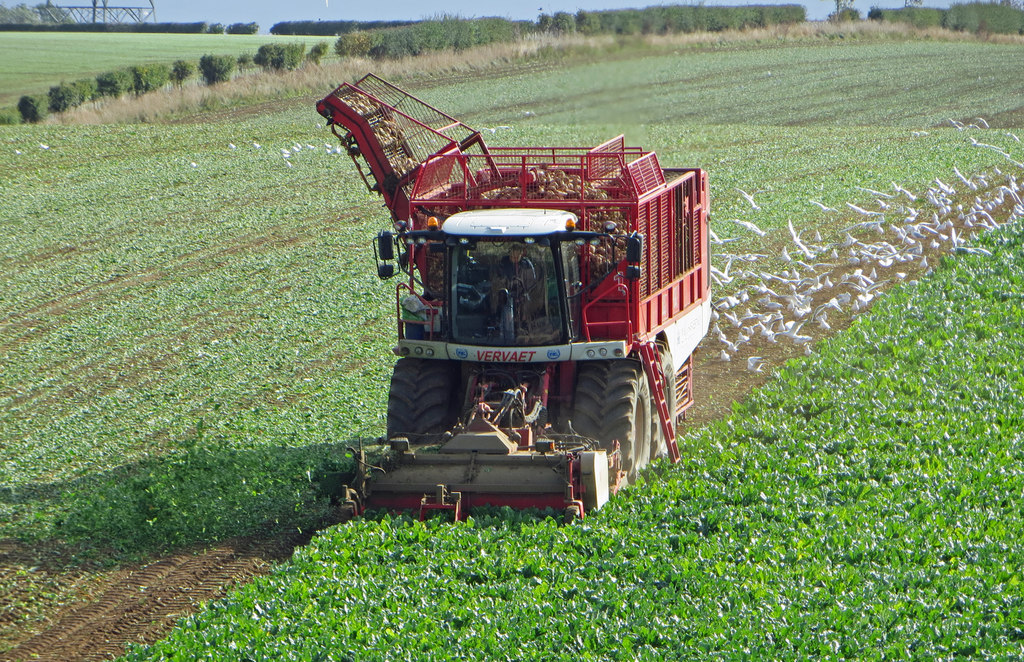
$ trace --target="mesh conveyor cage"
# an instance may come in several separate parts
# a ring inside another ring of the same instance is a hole
[[[406,149],[411,157],[420,162],[437,153],[449,148],[452,143],[459,144],[474,135],[475,131],[466,125],[374,75],[370,74],[356,83],[350,90],[361,93],[371,99],[383,103],[385,110],[398,111],[388,113],[391,120],[395,122],[405,134]]]
[[[433,201],[462,201],[468,208],[475,205],[492,206],[495,201],[504,201],[511,204],[546,200],[569,203],[634,203],[646,193],[664,184],[665,180],[654,154],[637,149],[597,152],[583,148],[490,148],[486,154],[478,155],[453,152],[436,156],[429,160],[419,174],[411,195],[414,204],[428,204]]]

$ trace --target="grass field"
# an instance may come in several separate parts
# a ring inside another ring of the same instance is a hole
[[[324,507],[312,484],[316,472],[340,462],[346,445],[381,434],[392,338],[393,290],[374,277],[369,237],[389,223],[378,199],[366,192],[346,157],[328,151],[331,136],[315,113],[311,96],[250,117],[237,112],[210,122],[164,125],[0,127],[0,283],[0,538],[56,554],[65,566],[94,573],[187,546],[261,530],[270,522],[282,529],[314,526]],[[624,131],[630,143],[657,151],[663,165],[701,165],[711,173],[714,229],[732,231],[731,218],[751,219],[772,233],[765,242],[743,235],[737,251],[782,244],[787,221],[832,236],[855,220],[851,213],[823,213],[810,199],[838,208],[872,198],[862,188],[890,188],[893,181],[919,192],[954,169],[974,174],[1008,162],[993,150],[973,146],[971,139],[1019,154],[1024,94],[1012,62],[1020,49],[989,44],[867,43],[650,53],[487,78],[417,80],[417,93],[473,125],[510,126],[487,136],[492,144],[595,144]],[[0,577],[0,650],[77,596],[53,565],[6,567]],[[697,468],[670,479],[673,487],[707,494],[692,508],[660,489],[595,516],[595,532],[549,535],[594,537],[638,508],[651,517],[670,498],[691,522],[711,513],[719,480]],[[327,537],[270,586],[287,586],[341,535],[357,547],[376,535],[397,543],[421,534],[407,524],[365,523]],[[734,457],[716,450],[710,435],[686,442],[700,462],[727,469]],[[905,95],[893,86],[893,63],[902,53],[911,68]],[[724,582],[702,575],[730,605],[747,604]],[[971,120],[986,117],[992,129],[957,130],[946,119]],[[757,463],[773,463],[772,448],[757,442]],[[825,77],[841,80],[840,94],[814,83]],[[754,193],[762,209],[753,211],[736,189]],[[507,530],[500,522],[487,529],[481,541]],[[341,594],[329,610],[357,604]],[[466,544],[465,531],[452,533],[451,545]],[[791,520],[770,535],[788,535]],[[781,459],[772,473],[790,471]]]
[[[205,54],[228,55],[255,54],[262,44],[300,42],[310,45],[326,40],[333,46],[332,39],[321,37],[280,37],[272,35],[193,35],[171,34],[1,32],[0,37],[0,60],[5,64],[0,70],[0,106],[14,105],[22,95],[44,93],[55,84],[94,76],[114,69],[151,63],[170,64],[177,60],[197,61]]]

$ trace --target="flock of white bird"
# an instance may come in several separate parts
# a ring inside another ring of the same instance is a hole
[[[710,267],[713,284],[732,293],[713,302],[712,324],[706,344],[719,342],[718,359],[725,362],[746,354],[746,369],[752,372],[763,372],[768,365],[767,359],[753,354],[767,343],[790,343],[810,354],[813,337],[808,330],[830,330],[829,315],[851,317],[865,311],[885,287],[930,270],[929,257],[950,251],[989,254],[985,249],[967,245],[975,235],[1024,216],[1024,187],[1013,172],[1005,173],[997,167],[989,174],[967,177],[955,168],[950,184],[937,179],[927,191],[918,195],[893,182],[891,191],[859,189],[876,199],[869,209],[849,203],[845,206],[862,220],[844,229],[840,240],[824,243],[818,231],[799,233],[789,221],[788,237],[779,257],[787,266],[779,273],[768,273],[757,266],[770,256],[762,253],[732,254],[726,248],[738,238],[722,238],[710,231],[717,262],[725,267]],[[734,218],[731,223],[762,238],[770,234],[749,221]],[[1024,169],[1024,165],[999,148],[970,139],[973,146],[993,149],[1004,155],[1015,168]],[[759,207],[750,193],[737,189],[756,211]],[[818,201],[808,201],[827,212],[838,212]]]
[[[1024,187],[1014,176],[995,169],[991,174],[966,177],[955,167],[952,185],[936,179],[927,192],[915,194],[893,181],[889,192],[860,188],[876,200],[872,210],[847,202],[846,207],[863,220],[844,229],[842,240],[824,243],[817,229],[809,237],[788,224],[789,241],[778,256],[789,266],[780,273],[769,273],[756,267],[758,262],[770,256],[761,253],[733,254],[724,248],[739,239],[721,238],[713,230],[709,237],[724,268],[710,267],[714,284],[733,293],[714,301],[710,337],[721,343],[718,360],[729,361],[767,343],[790,343],[810,354],[814,338],[806,329],[830,330],[829,315],[850,317],[865,311],[886,286],[931,269],[927,257],[945,251],[986,252],[965,244],[977,234],[1024,215]],[[288,168],[292,166],[292,158],[302,151],[325,151],[332,156],[345,154],[341,144],[324,143],[322,147],[297,143],[279,150]],[[1024,169],[1024,165],[1004,150],[969,137],[973,146],[998,151],[1016,168]],[[737,227],[763,238],[770,234],[748,220],[731,219]],[[746,368],[752,372],[762,372],[769,364],[762,356],[746,356]],[[965,209],[957,190],[978,192],[971,207]],[[989,128],[980,117],[975,124],[966,126],[950,120],[959,130]],[[751,193],[736,189],[755,211],[761,209]],[[825,212],[839,211],[814,200],[807,201]],[[988,180],[1000,177],[1006,180],[997,186]],[[997,218],[1005,208],[1011,203],[1006,217]],[[254,141],[251,146],[257,150],[263,147]]]

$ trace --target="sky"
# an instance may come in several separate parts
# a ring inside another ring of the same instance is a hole
[[[489,16],[535,20],[540,13],[552,14],[558,11],[573,13],[580,9],[591,11],[643,7],[660,4],[698,4],[690,0],[671,0],[667,2],[615,0],[512,0],[390,0],[380,5],[372,2],[345,0],[291,0],[284,2],[277,0],[153,0],[157,22],[205,22],[226,24],[255,22],[259,24],[261,33],[267,33],[274,24],[283,21],[312,20],[420,20],[446,13],[468,18]],[[822,20],[835,8],[835,0],[796,0],[795,4],[804,4],[810,20]],[[854,0],[854,6],[864,17],[871,7],[896,8],[904,6],[904,0]],[[787,4],[786,0],[705,0],[704,5]],[[108,6],[145,6],[149,0],[108,0]],[[54,0],[54,4],[69,6],[92,4],[87,0]],[[948,7],[950,0],[931,2],[924,0],[927,6]],[[6,0],[8,6],[18,3]]]

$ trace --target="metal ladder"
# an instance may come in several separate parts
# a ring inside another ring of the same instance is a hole
[[[656,406],[671,462],[675,463],[679,461],[680,455],[676,441],[675,426],[675,412],[668,412],[668,404],[665,394],[666,377],[662,369],[658,348],[654,341],[648,341],[640,344],[640,352],[643,366],[652,387],[652,398]],[[675,383],[671,386],[675,389]]]

